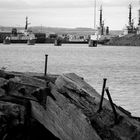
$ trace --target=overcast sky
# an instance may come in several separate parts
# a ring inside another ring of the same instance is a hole
[[[0,25],[3,26],[19,26],[21,27],[25,25],[25,18],[27,15],[31,24],[30,26],[41,26],[39,25],[50,27],[71,27],[69,28],[78,27],[86,27],[93,28],[94,26],[94,0],[0,0]],[[129,3],[132,3],[132,7],[133,7],[132,11],[135,24],[137,24],[138,18],[138,10],[140,7],[139,0],[96,0],[97,6],[97,21],[96,23],[98,26],[99,22],[99,10],[101,3],[103,7],[103,17],[105,24],[105,25],[110,27],[110,29],[122,29],[128,22],[128,7]]]

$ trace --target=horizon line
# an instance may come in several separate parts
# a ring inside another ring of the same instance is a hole
[[[33,25],[35,26],[31,26],[27,28],[41,27],[39,28],[43,27],[48,28],[54,28],[67,29],[76,29],[81,28],[82,29],[87,28],[88,29],[97,30],[91,27],[66,27],[52,26],[47,26],[37,25]],[[23,26],[6,26],[0,25],[0,28],[3,28],[1,27],[6,28],[15,28],[13,27],[18,28],[26,28]],[[109,29],[112,30],[124,30],[122,29]]]

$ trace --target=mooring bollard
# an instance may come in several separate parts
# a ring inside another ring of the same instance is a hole
[[[118,116],[115,108],[110,94],[108,86],[106,89],[105,87],[105,90],[109,99],[111,105],[115,118],[115,122],[117,122],[117,117],[118,119],[117,115]]]
[[[46,76],[47,72],[47,67],[48,55],[46,53],[45,58],[45,65],[44,76]]]
[[[102,93],[100,103],[98,111],[99,113],[102,109],[102,106],[104,94],[105,89],[106,85],[106,83],[107,79],[105,78],[104,77],[103,82]]]

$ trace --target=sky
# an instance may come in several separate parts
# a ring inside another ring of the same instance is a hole
[[[57,27],[61,27],[72,28],[81,27],[94,28],[94,6],[95,0],[0,0],[0,25],[3,26],[16,26],[21,27],[25,26],[25,18],[27,15],[30,23],[31,23],[30,26],[36,26]],[[137,24],[138,20],[138,9],[140,9],[140,0],[96,0],[96,23],[97,27],[99,24],[99,11],[101,4],[103,8],[103,18],[105,25],[110,27],[110,29],[115,30],[120,30],[124,28],[127,23],[128,25],[128,6],[131,2],[132,6],[132,15],[134,19],[135,24]]]

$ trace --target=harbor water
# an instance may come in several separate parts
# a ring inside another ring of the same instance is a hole
[[[55,46],[52,44],[38,44],[31,46],[24,44],[14,44],[6,45],[0,44],[0,68],[5,67],[8,71],[34,72],[40,72],[44,73],[45,54],[48,54],[48,73],[57,74],[68,73],[72,72],[77,74],[82,77],[101,94],[103,78],[107,78],[107,85],[109,88],[113,101],[118,105],[129,111],[136,116],[140,116],[140,47],[125,47],[116,46],[118,47],[106,46],[90,47],[86,44],[64,44],[61,46]]]

